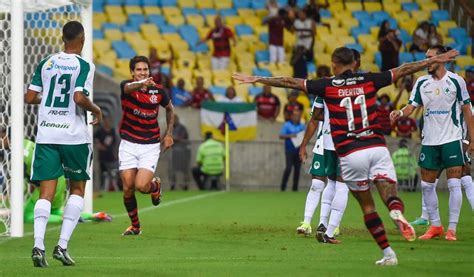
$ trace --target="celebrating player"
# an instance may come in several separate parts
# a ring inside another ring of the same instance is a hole
[[[464,79],[458,75],[447,70],[443,62],[433,63],[428,68],[428,74],[419,78],[414,87],[408,104],[401,110],[392,112],[390,117],[393,121],[402,116],[409,116],[419,106],[424,106],[424,125],[422,133],[422,147],[419,159],[419,164],[421,168],[421,183],[423,198],[431,225],[425,234],[418,239],[427,240],[444,235],[444,230],[441,224],[438,207],[438,201],[435,188],[435,182],[441,169],[446,169],[448,187],[450,192],[449,205],[449,224],[445,239],[451,241],[456,240],[456,229],[462,204],[461,178],[462,174],[462,168],[465,163],[464,153],[462,144],[463,134],[461,119],[461,112],[466,123],[470,141],[474,141],[474,130],[470,99]],[[429,59],[447,51],[444,46],[438,45],[430,48],[425,56]],[[470,144],[469,150],[474,150],[474,144]]]
[[[168,149],[173,145],[172,130],[174,122],[174,113],[173,106],[168,95],[160,85],[155,84],[150,76],[150,64],[148,58],[141,56],[135,56],[130,61],[129,67],[133,80],[123,80],[120,85],[123,115],[119,132],[122,139],[119,148],[119,167],[121,179],[123,184],[124,204],[132,224],[124,231],[122,235],[137,235],[141,234],[137,202],[135,195],[135,189],[143,193],[150,194],[154,206],[159,205],[161,198],[161,185],[158,178],[153,177],[160,154],[160,128],[158,122],[158,114],[160,105],[166,109],[166,118],[167,126],[163,142],[164,150]]]
[[[32,259],[35,267],[44,267],[48,266],[45,256],[44,236],[47,224],[51,211],[51,203],[55,194],[58,178],[63,175],[70,180],[70,195],[64,210],[64,217],[59,240],[53,252],[53,257],[67,266],[76,264],[70,256],[67,249],[69,240],[79,219],[84,203],[83,197],[86,181],[90,179],[90,167],[92,155],[91,139],[88,133],[86,111],[91,111],[95,118],[91,123],[95,125],[101,121],[102,117],[101,109],[87,98],[93,87],[94,64],[83,60],[80,56],[85,40],[84,29],[81,23],[72,20],[64,25],[62,32],[62,37],[64,44],[64,51],[50,56],[42,60],[37,67],[30,85],[25,96],[25,102],[29,104],[39,104],[38,123],[35,152],[32,165],[31,180],[39,182],[40,186],[40,196],[34,207],[34,247],[32,253]]]
[[[323,97],[329,111],[331,133],[340,162],[342,177],[359,203],[362,209],[366,226],[384,253],[383,258],[375,263],[379,265],[397,265],[398,261],[395,253],[390,246],[387,239],[382,221],[376,211],[369,184],[371,180],[375,183],[384,202],[390,210],[390,216],[398,225],[403,236],[410,241],[416,239],[414,229],[406,220],[403,215],[404,206],[402,201],[397,195],[396,176],[393,164],[380,126],[377,121],[376,104],[376,93],[378,89],[389,85],[398,79],[423,69],[437,62],[447,62],[453,60],[459,53],[455,50],[421,61],[405,64],[392,70],[379,73],[355,73],[351,71],[354,60],[354,55],[350,48],[342,47],[336,49],[332,55],[332,66],[335,77],[325,79],[309,80],[287,77],[271,77],[249,76],[237,73],[232,76],[242,83],[262,83],[267,85],[297,89]]]

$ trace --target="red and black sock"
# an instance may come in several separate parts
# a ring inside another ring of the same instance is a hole
[[[364,216],[365,225],[379,246],[382,250],[390,246],[387,239],[385,231],[384,226],[377,212],[373,212]]]
[[[152,180],[150,183],[150,189],[148,193],[154,193],[158,191],[159,189],[159,185],[157,181]]]
[[[138,214],[137,200],[136,199],[134,194],[132,197],[128,198],[124,197],[124,204],[128,213],[128,215],[131,221],[133,227],[138,228],[140,228],[140,224]]]
[[[403,214],[404,212],[404,206],[403,201],[398,197],[394,196],[387,199],[387,206],[390,211],[395,210],[400,210]]]

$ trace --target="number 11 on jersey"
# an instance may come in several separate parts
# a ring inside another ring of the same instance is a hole
[[[347,118],[348,124],[348,130],[351,132],[355,131],[355,122],[353,109],[353,105],[351,99],[351,97],[346,97],[341,100],[339,107],[345,107],[346,111]],[[354,100],[354,104],[356,104],[360,105],[360,108],[362,120],[362,128],[364,129],[368,127],[369,125],[368,115],[367,111],[367,107],[364,95],[358,95]]]

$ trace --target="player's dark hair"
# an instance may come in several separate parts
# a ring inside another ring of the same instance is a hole
[[[72,41],[84,33],[84,29],[82,24],[80,22],[76,21],[69,21],[63,26],[62,31],[63,40],[66,42]]]
[[[280,8],[278,11],[278,15],[281,17],[283,17],[287,16],[287,10],[283,8]]]
[[[129,67],[131,71],[134,71],[136,64],[140,62],[143,62],[147,64],[149,69],[151,68],[150,63],[148,58],[144,56],[135,56],[130,60]]]
[[[352,49],[354,57],[354,61],[360,62],[361,58],[361,55],[359,51],[355,49]]]
[[[429,48],[431,50],[436,50],[436,51],[438,55],[444,53],[448,52],[448,51],[447,47],[437,44],[439,45],[435,45]]]
[[[353,63],[354,61],[354,53],[352,49],[345,47],[340,47],[335,49],[332,55],[332,62],[339,64],[345,65],[349,65]]]

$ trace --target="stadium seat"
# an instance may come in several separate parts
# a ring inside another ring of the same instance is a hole
[[[102,54],[111,49],[111,43],[109,40],[101,39],[94,39],[93,43],[93,47],[94,51],[96,51]]]
[[[126,6],[139,6],[141,5],[141,1],[139,0],[124,0],[124,1],[123,5]]]
[[[439,10],[439,8],[438,4],[434,2],[429,2],[431,3],[425,3],[421,5],[420,5],[422,10],[430,12],[434,10]]]
[[[450,19],[450,17],[448,11],[444,10],[433,10],[431,13],[431,20],[432,20],[434,24],[438,25],[439,21],[451,20]]]
[[[178,0],[177,3],[177,5],[181,8],[191,8],[195,7],[195,1],[193,0]]]
[[[142,15],[143,12],[140,6],[124,6],[124,10],[126,15],[137,14]]]
[[[93,28],[98,29],[100,29],[102,25],[102,24],[107,22],[107,18],[106,14],[102,13],[100,13],[94,12],[93,17]]]
[[[175,0],[160,0],[161,4],[161,7],[176,7],[177,5],[177,1]]]
[[[352,16],[358,20],[361,21],[367,19],[371,18],[370,17],[370,14],[366,11],[354,11],[353,13],[352,11]]]
[[[233,7],[237,9],[244,9],[251,8],[252,0],[233,0]]]
[[[120,59],[130,59],[136,55],[135,51],[133,50],[127,42],[123,41],[113,41],[112,44],[112,49],[117,53],[117,57]]]
[[[257,95],[261,93],[262,93],[263,89],[262,87],[254,86],[249,86],[248,88],[248,92],[249,96],[255,97]]]
[[[105,5],[110,6],[119,6],[123,5],[124,1],[125,0],[106,0],[105,3]]]
[[[138,26],[144,23],[145,23],[146,20],[144,15],[142,14],[129,14],[128,17],[128,24],[131,25],[136,25]]]
[[[224,86],[213,85],[208,87],[209,91],[215,96],[225,96],[226,92],[226,87]]]
[[[401,8],[401,4],[397,3],[388,4],[384,2],[384,10],[388,13],[393,17],[402,10]]]
[[[158,6],[160,1],[158,0],[142,0],[142,6],[145,7],[150,7],[148,6],[154,7]]]
[[[143,9],[145,15],[147,16],[154,15],[158,15],[162,14],[162,12],[160,8],[156,6],[144,6]]]
[[[168,34],[173,33],[173,34],[177,32],[177,30],[176,26],[170,25],[161,25],[159,29],[162,34]]]
[[[197,27],[197,28],[202,27],[205,25],[204,18],[200,15],[197,14],[187,15],[186,20],[187,24],[193,25]]]
[[[364,2],[364,10],[370,12],[382,11],[382,7],[381,3],[375,2]]]
[[[197,45],[190,45],[191,51],[195,53],[205,53],[209,52],[209,46],[206,44],[201,44]]]
[[[140,25],[122,25],[121,29],[123,33],[133,33],[138,32],[140,31],[139,26]]]
[[[377,25],[379,25],[385,20],[389,20],[391,18],[389,14],[387,12],[383,11],[376,11],[371,14],[372,18],[377,22]]]
[[[441,34],[446,35],[448,34],[448,30],[451,28],[453,28],[457,27],[457,25],[455,21],[451,20],[448,20],[444,21],[440,21],[438,25],[438,30]]]
[[[165,17],[166,18],[175,16],[179,16],[182,15],[181,10],[178,8],[174,6],[167,6],[162,8],[163,14]]]
[[[328,54],[323,54],[321,55],[317,55],[319,56],[315,57],[315,62],[318,67],[322,65],[330,66],[331,64],[331,56]]]
[[[368,34],[370,33],[370,29],[366,27],[355,27],[351,29],[351,34],[353,37],[357,39],[361,34]]]
[[[179,15],[180,16],[176,16],[168,17],[167,20],[168,24],[171,25],[178,27],[179,26],[184,24],[185,23],[185,19],[184,17]]]
[[[104,23],[102,26],[103,31],[104,30],[111,29],[120,29],[120,25],[113,23]]]
[[[265,69],[261,69],[257,67],[255,67],[252,71],[252,75],[259,76],[267,77],[271,77],[272,75],[272,74],[269,70]]]
[[[374,63],[374,54],[372,53],[363,53],[361,56],[361,64],[367,64]]]
[[[354,11],[358,11],[363,10],[363,8],[362,3],[358,2],[345,2],[345,9],[351,11],[351,12]]]
[[[405,63],[412,62],[414,61],[414,57],[412,53],[406,52],[400,52],[399,54],[399,58],[400,64]]]
[[[330,11],[326,9],[320,9],[319,12],[320,12],[320,16],[323,18],[332,17],[332,15]]]
[[[400,28],[405,29],[409,34],[413,34],[418,25],[418,21],[415,19],[410,19],[406,20],[399,22]]]
[[[103,13],[104,11],[104,1],[102,0],[97,0],[92,2],[93,6],[92,5],[93,9],[93,12],[96,13]]]
[[[455,43],[448,44],[448,46],[459,51],[461,55],[466,55],[467,53],[467,46],[466,44],[458,43],[455,42]]]
[[[115,6],[109,5],[111,6],[105,6],[104,11],[105,9],[105,14],[107,15],[108,21],[109,22],[119,24],[125,24],[127,20],[127,19],[121,6]]]
[[[357,50],[359,53],[363,53],[364,51],[364,50],[361,44],[356,43],[352,43],[350,44],[346,44],[345,47],[346,47]]]
[[[416,3],[402,3],[402,9],[405,11],[410,12],[415,10],[419,10],[420,9],[418,4]]]
[[[214,5],[213,0],[200,0],[196,1],[196,7],[200,9],[213,9],[214,7]]]
[[[108,30],[104,30],[104,36],[107,40],[112,41],[116,41],[121,40],[123,39],[123,35],[121,31],[117,29],[106,29]]]
[[[382,66],[382,59],[381,54],[380,52],[376,52],[374,58],[375,56],[375,63],[380,69]]]
[[[345,9],[344,7],[344,3],[342,2],[334,2],[333,4],[332,2],[328,9],[329,9],[330,13],[334,15],[341,11]],[[363,9],[358,9],[361,10]]]
[[[217,9],[228,9],[232,8],[233,5],[232,0],[214,0],[214,7]]]
[[[156,14],[153,14],[148,16],[148,22],[152,23],[159,27],[166,24],[166,20],[165,20],[164,16]]]
[[[458,37],[467,37],[468,35],[465,28],[460,27],[454,27],[456,28],[452,28],[448,29],[448,35],[456,39]]]
[[[358,27],[359,25],[359,20],[358,20],[354,18],[348,18],[344,19],[341,19],[340,21],[341,27],[348,29],[350,29],[354,27]]]
[[[379,22],[377,20],[373,19],[365,19],[361,21],[360,22],[360,26],[364,27],[368,27],[368,28],[376,26],[379,26]]]
[[[424,10],[414,10],[410,12],[412,16],[412,18],[416,18],[418,22],[425,21],[426,21],[430,20],[431,14],[428,12]]]
[[[187,8],[182,8],[182,12],[183,16],[187,17],[189,15],[200,15],[200,10],[196,8],[192,7],[185,7]]]
[[[239,36],[248,35],[252,35],[253,33],[253,32],[252,28],[248,25],[245,24],[235,25],[235,31],[238,37]]]
[[[406,30],[402,29],[398,31],[400,31],[400,33],[399,37],[401,41],[402,41],[404,45],[408,43],[412,42],[412,37]]]
[[[425,59],[426,59],[426,53],[422,52],[416,52],[413,54],[414,58],[415,61],[419,61]]]
[[[262,62],[269,62],[269,51],[263,50],[259,51],[258,50],[255,54],[255,60],[257,63]]]

